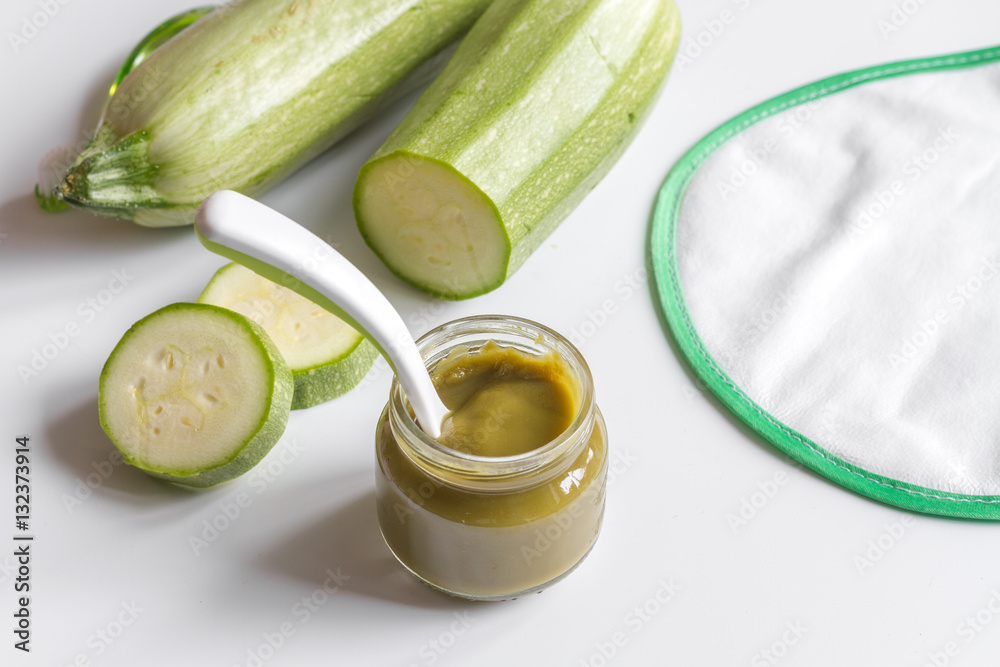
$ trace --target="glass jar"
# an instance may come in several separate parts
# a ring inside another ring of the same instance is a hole
[[[567,367],[569,377],[578,384],[578,411],[569,427],[552,441],[525,453],[499,457],[478,456],[450,449],[425,434],[417,425],[398,382],[394,380],[376,431],[376,496],[380,529],[389,548],[403,566],[430,586],[453,595],[478,600],[504,600],[541,590],[571,572],[588,554],[597,537],[604,513],[607,465],[607,435],[604,420],[595,402],[591,372],[577,349],[561,335],[537,323],[519,318],[489,315],[458,319],[432,330],[416,341],[429,372],[455,349],[473,352],[490,341],[537,357],[554,352]]]

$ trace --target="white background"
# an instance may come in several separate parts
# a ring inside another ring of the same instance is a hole
[[[437,302],[395,280],[362,243],[351,215],[350,194],[356,171],[404,115],[411,96],[262,198],[327,239],[382,287],[416,334],[461,315],[497,312],[533,318],[567,334],[581,333],[615,451],[626,464],[611,486],[604,530],[590,558],[567,580],[538,596],[497,604],[470,604],[438,595],[414,581],[392,560],[377,531],[373,497],[373,430],[387,394],[389,372],[374,372],[364,386],[333,402],[292,414],[286,434],[260,468],[233,483],[201,493],[181,489],[107,462],[112,450],[96,419],[97,377],[107,355],[131,323],[167,303],[194,299],[223,260],[200,247],[190,229],[151,230],[74,211],[51,216],[38,211],[32,195],[37,160],[53,146],[76,143],[92,130],[109,81],[137,38],[190,0],[124,3],[107,0],[60,0],[58,13],[15,53],[7,36],[38,10],[38,0],[6,0],[0,13],[0,149],[0,254],[2,321],[0,372],[0,566],[0,665],[254,665],[320,665],[987,665],[1000,654],[1000,580],[1000,529],[992,524],[911,515],[850,493],[790,464],[698,390],[669,342],[646,280],[647,233],[656,191],[673,163],[704,133],[754,103],[823,76],[876,63],[991,46],[999,40],[1000,4],[987,0],[906,0],[913,14],[892,34],[879,31],[895,4],[889,1],[681,0],[689,62],[678,66],[641,134],[612,172],[503,288],[460,304]],[[32,654],[13,649],[14,437],[32,436]],[[37,376],[24,382],[16,369],[74,321],[81,331]],[[242,492],[252,501],[209,546],[196,554],[188,541]],[[91,320],[77,306],[106,289],[115,269],[134,278]],[[337,570],[350,578],[311,612],[303,604]],[[761,488],[773,493],[744,525],[732,520]],[[261,648],[283,625],[294,632],[274,651]],[[680,589],[665,603],[664,584]],[[67,497],[90,495],[67,508]]]

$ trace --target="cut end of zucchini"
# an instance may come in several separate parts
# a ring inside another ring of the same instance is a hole
[[[506,276],[510,254],[510,241],[494,204],[478,187],[448,165],[404,152],[395,152],[365,166],[358,180],[354,195],[356,216],[361,234],[372,249],[396,275],[421,289],[446,299],[464,299],[488,292],[502,284]]]
[[[264,277],[236,262],[220,268],[197,301],[226,308],[243,315],[263,328],[275,344],[291,370],[295,381],[295,391],[292,409],[306,408],[336,398],[356,386],[371,368],[377,355],[377,349],[359,333],[341,319],[297,293]]]
[[[156,476],[193,486],[209,486],[237,476],[253,467],[277,442],[286,425],[291,402],[292,376],[276,348],[260,328],[234,312],[208,305],[183,303],[170,305],[137,322],[120,341],[108,359],[100,379],[100,416],[103,429],[128,462]]]

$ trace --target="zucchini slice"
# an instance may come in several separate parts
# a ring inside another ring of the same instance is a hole
[[[233,311],[206,304],[177,303],[164,307],[134,324],[117,344],[106,363],[100,377],[99,406],[101,426],[128,463],[152,475],[189,486],[206,487],[234,478],[256,465],[279,439],[287,424],[293,392],[292,374],[275,345],[261,327]]]
[[[370,370],[378,354],[376,347],[341,319],[293,291],[268,279],[237,263],[230,263],[219,270],[199,297],[198,302],[216,305],[238,312],[261,326],[275,343],[292,372],[295,386],[291,409],[307,408],[342,395],[357,385]]]

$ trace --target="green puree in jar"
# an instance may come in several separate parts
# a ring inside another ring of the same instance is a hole
[[[607,429],[595,401],[592,376],[579,352],[557,333],[524,319],[483,316],[442,326],[425,337],[421,351],[435,388],[450,411],[442,425],[443,436],[434,442],[419,428],[396,381],[376,431],[376,499],[379,525],[387,546],[410,572],[433,587],[469,599],[506,599],[542,589],[566,575],[585,557],[598,537],[605,504],[608,457]],[[468,345],[458,341],[478,337]]]
[[[571,378],[566,364],[553,353],[543,356],[526,354],[514,348],[501,346],[491,340],[474,352],[457,348],[435,366],[432,379],[438,393],[450,412],[442,424],[440,443],[454,450],[477,456],[502,457],[527,453],[553,440],[571,425],[579,409],[579,385]]]

